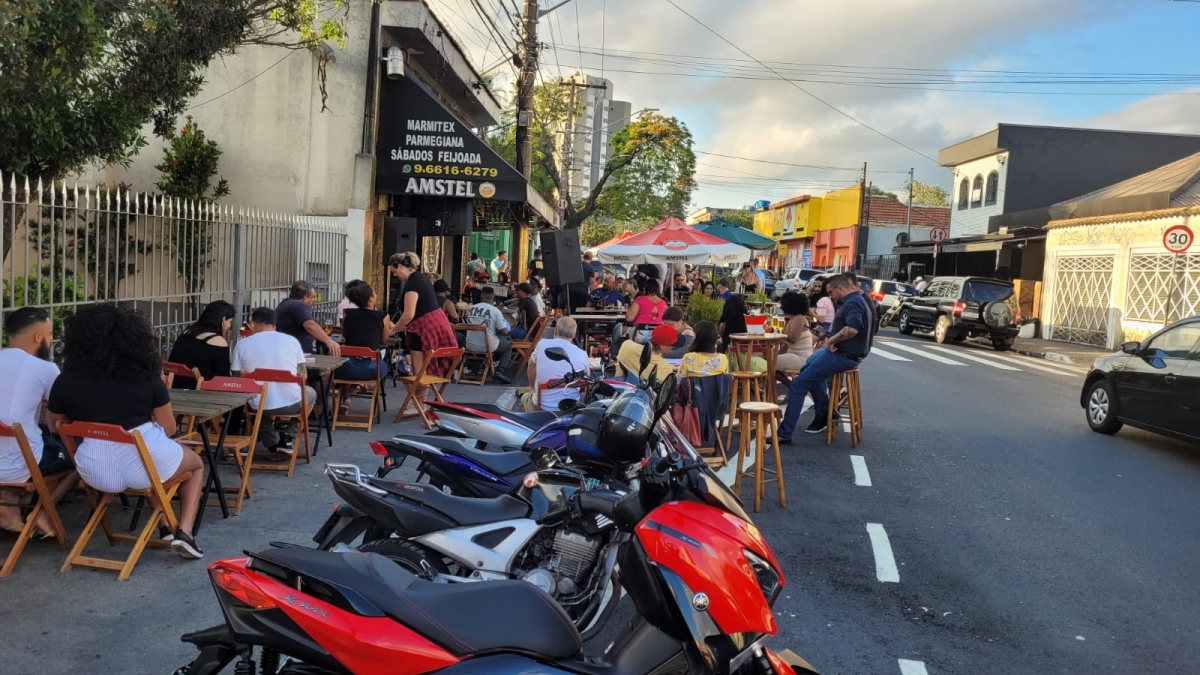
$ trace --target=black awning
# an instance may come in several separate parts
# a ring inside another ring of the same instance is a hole
[[[380,116],[376,163],[376,186],[378,191],[395,194],[469,199],[480,198],[523,203],[527,201],[526,180],[493,150],[435,96],[409,74],[399,79],[384,79],[381,85]]]

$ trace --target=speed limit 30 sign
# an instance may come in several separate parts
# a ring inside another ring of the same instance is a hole
[[[1163,239],[1163,245],[1170,252],[1176,254],[1181,254],[1186,252],[1195,240],[1195,236],[1192,230],[1188,227],[1184,225],[1177,225],[1169,228],[1164,232]]]

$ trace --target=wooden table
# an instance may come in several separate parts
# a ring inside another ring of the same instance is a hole
[[[198,391],[170,389],[171,408],[176,415],[186,415],[195,419],[209,468],[197,514],[193,534],[199,531],[201,520],[210,495],[214,490],[224,518],[229,518],[229,510],[218,470],[218,449],[223,446],[227,433],[230,413],[243,406],[252,399],[253,395],[226,392]],[[207,431],[207,422],[219,420],[219,437],[216,444],[211,443]]]
[[[601,323],[614,324],[624,320],[624,312],[617,314],[573,314],[569,316],[576,321],[578,325],[577,338],[580,342],[581,347],[586,351],[588,350],[587,335],[588,337],[587,328],[589,323]],[[611,328],[606,334],[611,335]]]
[[[777,357],[781,349],[787,343],[787,336],[782,333],[768,333],[762,334],[736,333],[729,336],[732,342],[731,349],[736,353],[743,353],[752,356],[755,350],[761,346],[764,358],[767,362],[766,383],[764,388],[767,402],[773,403],[777,400],[775,372]]]
[[[322,404],[322,411],[317,420],[316,439],[311,453],[315,456],[320,444],[322,428],[324,428],[329,445],[332,445],[332,429],[328,387],[325,383],[326,376],[348,361],[347,358],[321,354],[311,354],[306,356],[306,361],[305,365],[308,372],[314,372],[318,374],[317,381],[317,392]]]

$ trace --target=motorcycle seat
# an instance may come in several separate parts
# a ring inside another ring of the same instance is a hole
[[[506,452],[495,452],[475,450],[456,438],[425,435],[411,438],[398,437],[393,441],[400,444],[417,443],[432,446],[445,453],[462,457],[486,468],[497,476],[507,476],[526,473],[536,470],[526,453],[518,451]]]
[[[523,412],[510,410],[494,404],[471,404],[471,407],[484,412],[500,415],[530,429],[535,430],[555,420],[560,415],[551,411],[545,411]]]
[[[493,498],[474,498],[449,495],[430,485],[374,478],[369,481],[374,485],[404,499],[422,504],[462,526],[477,525],[529,517],[531,510],[530,505],[519,499],[506,494]]]
[[[254,556],[292,570],[313,576],[333,586],[351,590],[372,604],[383,613],[458,656],[500,651],[522,652],[554,659],[564,659],[578,654],[582,647],[580,634],[563,609],[549,596],[527,582],[514,580],[443,584],[420,579],[381,554],[356,552],[339,554],[303,549],[286,548],[262,552]]]

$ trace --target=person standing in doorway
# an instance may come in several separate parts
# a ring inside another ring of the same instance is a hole
[[[509,282],[510,262],[507,258],[506,251],[502,250],[497,253],[497,257],[492,261],[491,266],[498,283],[507,285]]]

